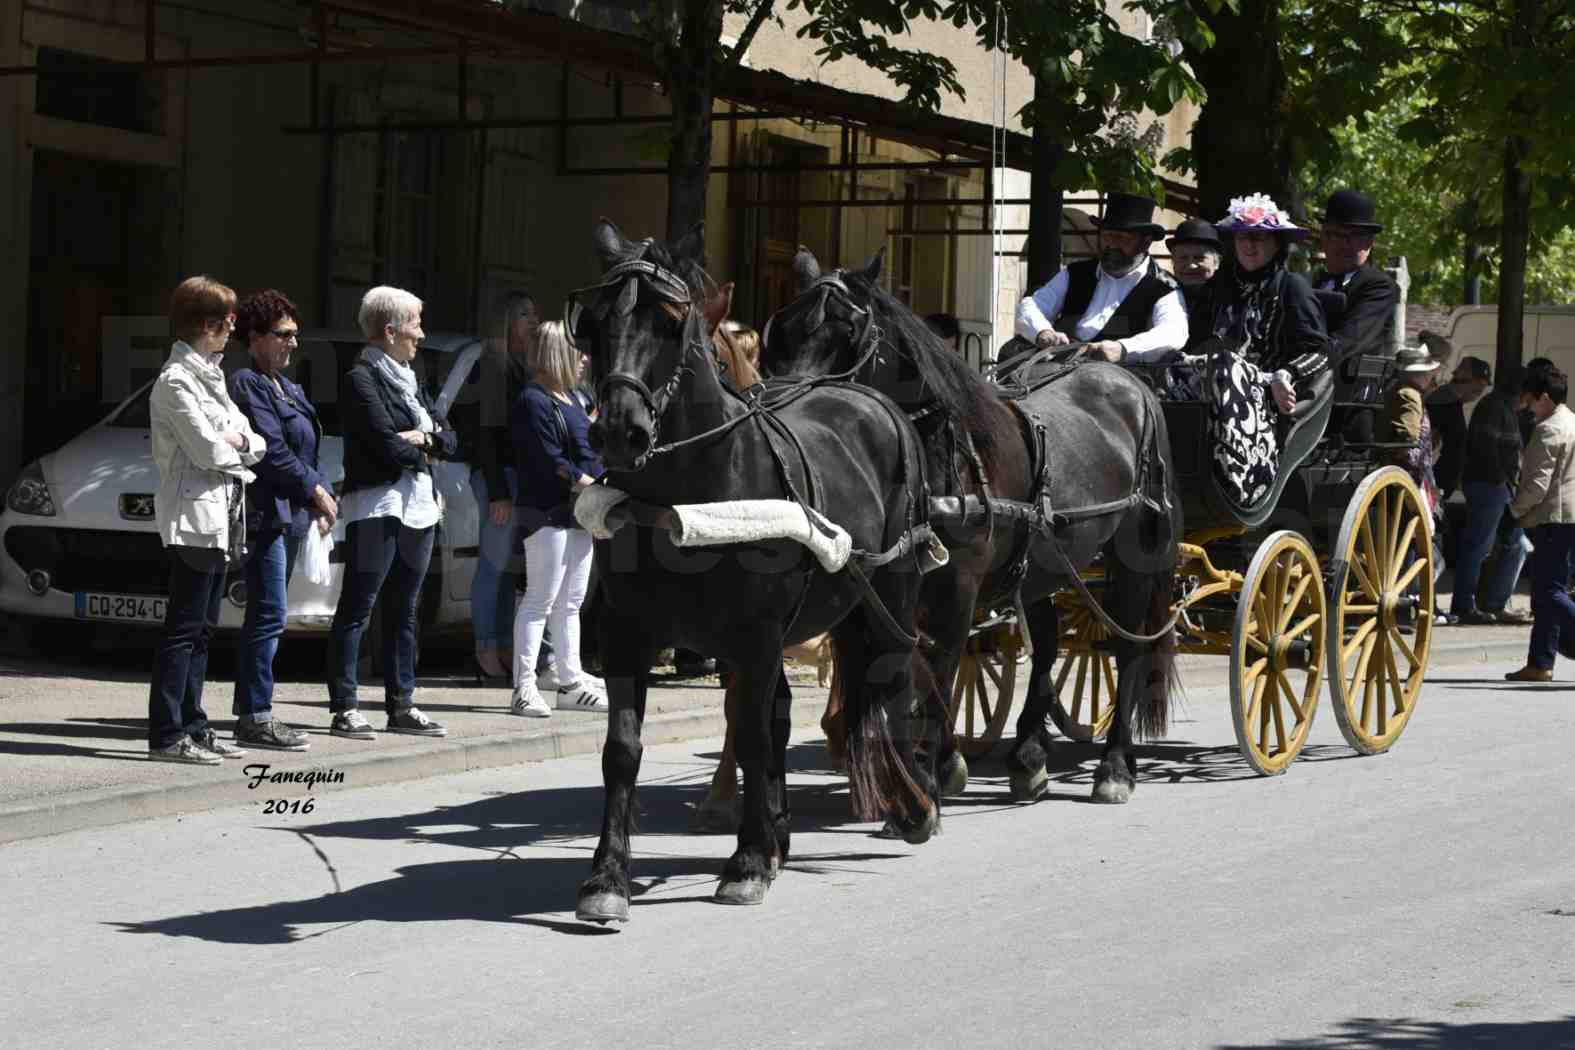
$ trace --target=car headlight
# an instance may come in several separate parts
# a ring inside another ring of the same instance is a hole
[[[26,466],[11,487],[7,495],[7,505],[18,513],[40,516],[56,516],[56,509],[39,461],[35,460]]]

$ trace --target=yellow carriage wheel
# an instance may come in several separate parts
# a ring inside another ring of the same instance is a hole
[[[953,690],[950,713],[958,751],[970,759],[988,753],[1001,739],[1010,716],[1013,704],[1022,639],[1019,626],[1013,621],[1005,621],[974,633],[969,638],[960,660]]]
[[[1076,596],[1058,596],[1060,648],[1049,710],[1052,721],[1064,736],[1075,741],[1099,741],[1106,735],[1115,714],[1117,677],[1115,654],[1109,646],[1109,631]]]
[[[1263,775],[1279,775],[1295,760],[1305,741],[1315,715],[1323,671],[1327,613],[1323,583],[1316,556],[1305,538],[1286,529],[1272,534],[1260,545],[1244,577],[1236,612],[1230,661],[1232,716],[1239,749],[1252,767]]]
[[[1392,747],[1408,723],[1421,694],[1433,627],[1434,571],[1431,524],[1418,487],[1402,469],[1386,466],[1365,478],[1351,500],[1338,537],[1330,586],[1331,612],[1328,623],[1328,673],[1339,729],[1350,747],[1363,754],[1378,754]]]

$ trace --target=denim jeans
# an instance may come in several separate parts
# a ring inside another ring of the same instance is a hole
[[[201,733],[209,727],[202,703],[210,640],[218,622],[225,581],[225,556],[223,550],[172,545],[166,548],[170,577],[164,632],[156,651],[150,688],[148,734],[150,748],[163,748],[178,742],[182,736]]]
[[[273,665],[279,642],[286,626],[288,585],[292,575],[301,538],[276,531],[248,536],[249,553],[245,568],[247,607],[243,628],[237,643],[236,677],[232,713],[258,723],[272,720]]]
[[[1483,564],[1494,545],[1504,513],[1511,500],[1510,490],[1503,483],[1465,482],[1463,487],[1467,508],[1467,516],[1456,565],[1455,586],[1451,610],[1457,616],[1478,611],[1476,599]],[[1505,608],[1512,595],[1526,558],[1522,530],[1514,527],[1500,545],[1494,570],[1488,581],[1480,607],[1489,612],[1500,612]]]
[[[1546,524],[1532,529],[1532,609],[1534,617],[1528,649],[1528,666],[1551,671],[1557,654],[1575,659],[1575,602],[1568,593],[1572,552],[1575,548],[1575,524]]]
[[[510,500],[510,517],[504,525],[494,525],[490,519],[490,503],[494,495],[489,492],[484,473],[479,470],[472,471],[471,482],[479,513],[479,552],[471,589],[471,612],[474,642],[477,649],[501,649],[508,646],[512,635],[517,569],[515,565],[518,531],[514,521],[513,495],[517,482],[515,469],[504,468],[510,492],[497,494],[497,498]]]
[[[338,713],[357,708],[357,666],[362,635],[383,590],[388,592],[383,603],[382,637],[385,708],[390,715],[413,705],[417,622],[421,586],[431,558],[436,526],[418,530],[406,527],[395,517],[379,517],[348,523],[345,535],[345,563],[342,586],[331,629],[328,683],[331,712]]]

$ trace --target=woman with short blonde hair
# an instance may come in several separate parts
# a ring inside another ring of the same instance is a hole
[[[515,616],[512,713],[527,717],[547,717],[552,713],[536,677],[537,654],[549,622],[553,639],[553,691],[558,709],[606,712],[605,684],[583,672],[580,661],[579,611],[589,583],[592,549],[590,535],[573,520],[573,499],[603,473],[603,466],[587,440],[594,407],[577,388],[583,374],[584,358],[569,340],[562,321],[542,323],[531,356],[533,379],[516,401],[511,419],[518,472],[517,519],[525,536],[526,590]]]

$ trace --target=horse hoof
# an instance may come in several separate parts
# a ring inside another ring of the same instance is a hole
[[[926,843],[933,835],[938,833],[940,824],[939,811],[932,806],[926,809],[925,816],[910,829],[902,833],[902,837],[907,843],[915,845]]]
[[[720,904],[738,906],[751,906],[763,904],[769,887],[769,881],[765,879],[745,879],[736,881],[724,880],[719,884],[714,896],[715,901]]]
[[[1112,779],[1095,782],[1091,797],[1091,802],[1103,804],[1125,804],[1130,801],[1134,789],[1134,785],[1121,781]]]
[[[615,893],[605,892],[590,895],[580,899],[576,911],[576,918],[581,921],[602,924],[613,922],[625,923],[629,921],[629,904],[627,898]]]
[[[1010,794],[1014,802],[1033,802],[1043,797],[1048,791],[1049,776],[1045,768],[1041,767],[1031,773],[1024,773],[1013,770],[1010,774]]]
[[[964,794],[968,785],[969,769],[966,761],[960,753],[953,752],[951,759],[944,764],[941,771],[941,794],[946,797],[952,797]]]
[[[697,833],[726,834],[736,832],[739,824],[739,815],[733,800],[716,800],[708,798],[697,807],[691,822],[691,829]]]

